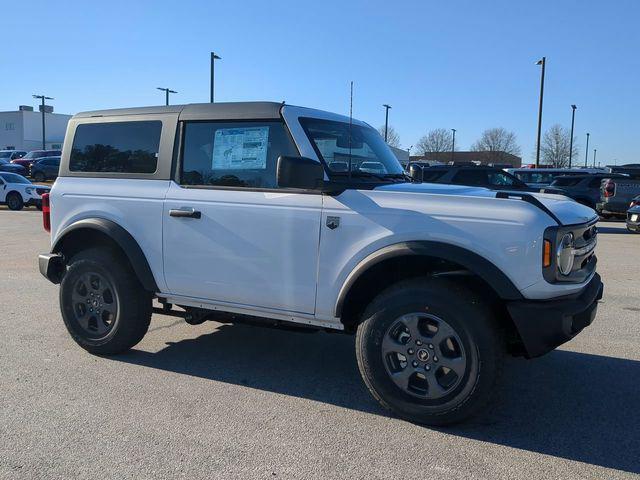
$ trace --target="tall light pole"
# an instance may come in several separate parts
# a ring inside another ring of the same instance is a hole
[[[386,144],[388,137],[388,115],[389,109],[393,108],[390,105],[386,104],[382,105],[385,109],[385,122],[384,139]]]
[[[596,155],[597,149],[594,149],[593,152],[593,165],[592,165],[594,169],[596,166]]]
[[[210,103],[214,103],[214,66],[215,60],[221,60],[221,57],[217,55],[213,52],[211,52],[210,55]]]
[[[451,157],[451,161],[453,165],[454,159],[455,143],[455,139],[456,129],[453,129],[452,127],[452,142]]]
[[[574,129],[575,111],[577,107],[576,105],[571,105],[572,111],[571,133],[570,140],[569,164],[569,168],[571,168],[572,164],[572,153],[573,143]]]
[[[541,75],[540,92],[539,103],[538,122],[537,137],[536,156],[536,160],[535,167],[539,168],[540,152],[541,131],[542,123],[543,100],[544,88],[545,69],[546,63],[546,57],[542,57],[542,59],[536,62],[536,65],[541,65]]]
[[[585,167],[588,167],[588,161],[589,145],[589,141],[590,133],[585,134],[587,138],[586,142],[585,161]]]
[[[157,89],[165,92],[165,105],[169,106],[169,94],[172,93],[179,93],[176,91],[172,90],[168,88],[157,87]]]
[[[45,100],[52,100],[55,98],[42,95],[31,95],[35,98],[41,100],[41,104],[42,128],[42,149],[46,151],[46,146],[45,123]]]

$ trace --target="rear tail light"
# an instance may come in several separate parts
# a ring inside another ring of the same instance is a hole
[[[50,209],[50,193],[43,193],[41,199],[42,205],[43,223],[43,227],[47,232],[51,232]]]
[[[631,208],[635,206],[640,205],[640,200],[632,200],[630,203],[629,209],[630,208]]]
[[[604,197],[610,197],[614,196],[615,192],[615,182],[611,181],[612,180],[607,180],[604,187]]]

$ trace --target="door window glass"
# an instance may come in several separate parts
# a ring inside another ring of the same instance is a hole
[[[250,188],[277,188],[276,175],[277,160],[279,156],[294,155],[298,154],[282,122],[237,122],[231,123],[209,122],[188,122],[185,127],[181,174],[181,184],[185,185],[245,187]]]

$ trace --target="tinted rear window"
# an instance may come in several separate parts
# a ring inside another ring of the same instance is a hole
[[[157,161],[162,125],[162,121],[136,121],[134,122],[116,122],[79,125],[76,129],[69,165],[70,171],[85,172],[145,173],[155,173],[157,166]]]

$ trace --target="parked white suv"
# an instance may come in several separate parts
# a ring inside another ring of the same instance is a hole
[[[52,251],[39,257],[40,271],[52,282],[61,284],[61,311],[67,329],[79,346],[99,355],[120,353],[136,345],[147,332],[152,312],[181,316],[191,324],[211,320],[327,329],[356,334],[356,354],[362,377],[376,400],[403,418],[427,424],[447,424],[465,419],[488,403],[500,375],[503,352],[535,358],[568,340],[592,322],[603,287],[595,269],[596,219],[594,211],[565,197],[412,182],[375,129],[365,123],[339,115],[276,103],[220,103],[89,112],[73,116],[68,126],[58,178],[44,204],[44,224],[51,231]],[[152,308],[154,297],[163,307]],[[371,172],[371,163],[384,166]]]
[[[34,185],[27,179],[21,175],[15,173],[5,172],[0,172],[0,204],[6,204],[10,210],[21,210],[26,206],[34,206],[41,209],[41,195],[50,191],[50,187],[42,185]]]

